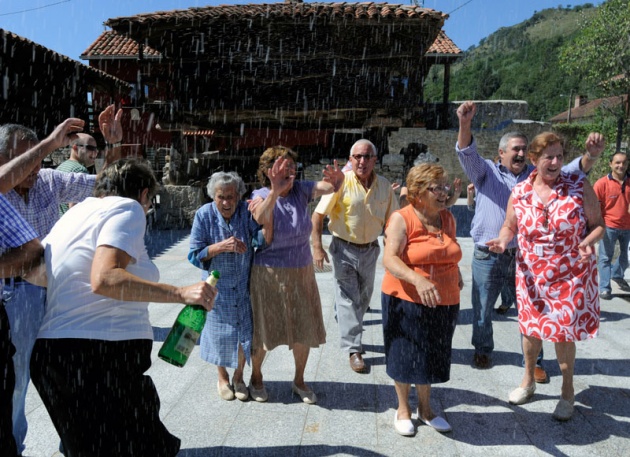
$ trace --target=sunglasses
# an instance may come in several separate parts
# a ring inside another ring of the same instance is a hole
[[[89,151],[94,152],[98,150],[97,146],[90,145],[86,144],[76,144],[77,147],[82,147],[88,150]]]

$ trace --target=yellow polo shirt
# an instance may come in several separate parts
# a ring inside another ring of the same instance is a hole
[[[375,241],[382,231],[390,215],[399,208],[398,201],[389,181],[383,177],[376,174],[370,188],[366,191],[353,171],[347,171],[345,175],[344,183],[337,192],[322,197],[315,210],[318,213],[329,216],[329,223],[328,228],[332,235],[352,243],[365,244]]]

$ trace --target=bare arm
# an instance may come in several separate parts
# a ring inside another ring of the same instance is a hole
[[[594,132],[589,134],[585,146],[587,152],[582,156],[581,163],[581,168],[584,173],[589,173],[594,165],[601,155],[605,147],[605,140],[602,134]]]
[[[324,259],[329,264],[329,259],[327,254],[323,247],[322,243],[323,223],[325,217],[326,216],[315,211],[312,215],[312,230],[311,237],[313,249],[313,258],[315,266],[320,269],[323,269]]]
[[[17,248],[11,249],[3,254],[0,258],[0,278],[8,278],[20,276],[39,265],[41,261],[43,252],[43,247],[38,239],[34,239]]]
[[[100,131],[104,137],[106,142],[111,145],[119,143],[122,139],[123,134],[121,121],[123,112],[120,108],[117,113],[115,110],[115,106],[113,104],[104,109],[98,117]],[[122,149],[119,145],[115,147],[108,147],[105,153],[104,167],[106,167],[110,164],[121,158]]]
[[[422,304],[429,307],[434,307],[441,302],[441,298],[434,284],[424,277],[413,270],[402,261],[400,257],[407,243],[406,228],[403,217],[397,213],[393,213],[389,219],[387,228],[385,232],[385,239],[383,255],[383,263],[388,272],[398,279],[413,285],[416,289],[422,301]]]
[[[451,207],[456,204],[457,201],[461,193],[461,179],[459,178],[455,178],[452,185],[453,191],[453,192],[449,197],[446,202],[445,205],[447,208]]]
[[[587,223],[587,234],[583,241],[579,244],[579,249],[583,259],[595,254],[594,245],[603,238],[605,231],[605,227],[598,199],[589,182],[585,178],[584,183],[584,210]]]
[[[335,159],[333,167],[329,165],[326,166],[323,171],[324,178],[315,184],[312,193],[313,201],[322,195],[326,195],[339,190],[343,183],[345,177],[343,172],[339,169],[337,161]]]
[[[486,244],[489,248],[490,251],[497,253],[503,253],[508,245],[517,233],[518,228],[517,225],[517,220],[512,201],[512,194],[510,196],[506,213],[506,218],[500,230],[498,237],[487,242]]]
[[[457,114],[459,121],[459,127],[457,144],[460,149],[468,147],[472,141],[472,132],[471,127],[472,121],[476,112],[476,107],[474,103],[468,100],[458,107]]]
[[[217,292],[216,288],[202,281],[186,287],[179,287],[145,280],[130,273],[125,269],[131,260],[130,256],[122,250],[109,246],[99,246],[95,253],[90,276],[92,291],[97,294],[118,300],[127,301],[147,301],[161,303],[172,303],[199,304],[208,310],[212,309]]]
[[[75,133],[82,132],[84,125],[84,121],[76,118],[69,118],[57,126],[51,134],[35,146],[4,164],[0,168],[0,193],[5,194],[15,187],[27,177],[41,162],[46,156],[57,149],[68,145],[72,140],[77,138]]]

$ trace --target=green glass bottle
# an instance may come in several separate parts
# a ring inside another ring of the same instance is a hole
[[[186,363],[200,335],[205,324],[207,311],[200,305],[186,305],[179,314],[172,328],[162,346],[158,354],[161,359],[178,367],[183,367]],[[211,285],[216,286],[217,282],[220,277],[220,273],[213,269],[206,280],[206,282]]]

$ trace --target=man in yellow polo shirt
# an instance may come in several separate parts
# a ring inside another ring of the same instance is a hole
[[[376,264],[380,251],[378,240],[391,213],[399,208],[398,201],[388,180],[374,172],[377,155],[376,147],[370,141],[363,139],[358,141],[352,146],[349,158],[353,169],[346,172],[344,182],[340,189],[335,193],[323,196],[312,216],[313,227],[312,231],[313,255],[315,266],[321,269],[324,261],[329,262],[328,256],[322,246],[323,221],[326,214],[330,217],[328,227],[333,237],[329,248],[333,261],[335,284],[335,307],[341,340],[341,349],[349,354],[349,363],[354,372],[365,372],[365,363],[361,355],[363,351],[361,340],[363,328],[363,317],[368,308],[373,290]]]

